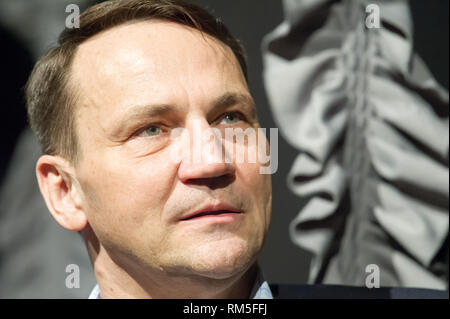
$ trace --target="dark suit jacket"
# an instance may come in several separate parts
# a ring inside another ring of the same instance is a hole
[[[449,292],[447,291],[417,288],[383,287],[370,289],[365,287],[346,286],[334,285],[286,285],[270,284],[270,288],[275,299],[449,299]]]

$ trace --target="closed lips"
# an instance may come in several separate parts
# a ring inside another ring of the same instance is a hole
[[[188,220],[205,216],[210,216],[228,214],[240,214],[241,212],[237,210],[225,209],[219,209],[215,210],[203,210],[195,212],[194,213],[182,218],[181,220]]]

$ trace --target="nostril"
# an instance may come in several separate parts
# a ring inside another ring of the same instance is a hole
[[[205,178],[192,178],[185,181],[184,183],[190,185],[206,186],[212,189],[221,188],[225,187],[232,183],[233,182],[235,178],[234,174],[223,174],[223,175],[215,177]]]
[[[182,162],[178,169],[178,176],[180,180],[184,183],[204,183],[202,182],[210,183],[211,180],[220,180],[218,181],[226,180],[235,175],[235,168],[233,164],[229,163],[218,163],[212,164],[196,163]]]

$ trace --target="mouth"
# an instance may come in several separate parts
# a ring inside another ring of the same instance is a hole
[[[238,215],[242,214],[242,211],[235,208],[227,205],[220,204],[213,206],[207,206],[188,215],[181,218],[181,221],[195,220],[200,219],[212,218],[217,219],[228,219],[236,217]]]

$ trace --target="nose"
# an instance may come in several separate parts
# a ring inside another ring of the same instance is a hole
[[[225,160],[224,152],[222,142],[222,137],[218,135],[220,131],[216,131],[216,136],[213,137],[211,128],[208,122],[202,119],[195,119],[187,128],[189,135],[188,141],[186,146],[190,148],[187,156],[184,156],[178,169],[178,176],[181,181],[186,184],[199,184],[206,185],[213,187],[227,183],[233,180],[235,176],[235,164]]]
[[[234,166],[232,164],[224,163],[220,163],[204,164],[200,163],[192,164],[181,163],[178,174],[179,174],[179,178],[183,183],[190,184],[204,184],[211,183],[211,184],[226,180],[231,180],[234,178],[235,172]]]

